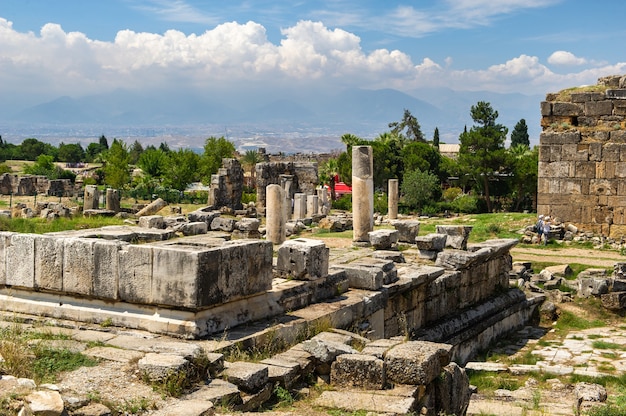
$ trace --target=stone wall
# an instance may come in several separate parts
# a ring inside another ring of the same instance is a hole
[[[257,208],[265,207],[266,203],[266,185],[275,184],[281,185],[281,175],[293,175],[292,184],[290,188],[290,198],[293,198],[295,193],[304,193],[308,195],[314,195],[316,187],[318,183],[317,163],[299,162],[271,162],[267,163],[258,163],[256,166],[256,176]]]
[[[626,76],[611,76],[599,79],[596,86],[568,90],[553,94],[547,94],[545,101],[541,103],[542,125],[543,131],[540,136],[538,190],[538,213],[555,217],[574,224],[583,230],[618,238],[626,235],[626,151]]]
[[[49,180],[48,177],[35,175],[21,176],[5,173],[0,176],[0,194],[4,195],[29,196],[37,194],[45,194],[53,196],[69,196],[73,195],[73,187],[70,179],[54,180]]]
[[[237,210],[242,208],[241,200],[243,189],[243,170],[240,163],[237,159],[226,158],[222,160],[222,166],[218,171],[218,173],[211,176],[211,181],[208,199],[208,205],[215,209],[226,207]]]

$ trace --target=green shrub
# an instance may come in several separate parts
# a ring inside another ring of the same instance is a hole
[[[374,212],[377,212],[382,214],[386,214],[388,211],[388,197],[386,193],[374,193]]]
[[[249,203],[250,202],[256,202],[257,198],[256,192],[243,192],[242,194],[241,201],[244,205]]]
[[[451,203],[451,207],[453,211],[460,213],[466,213],[471,214],[480,212],[480,203],[478,198],[473,195],[464,194],[459,196]]]
[[[340,210],[351,211],[352,209],[352,198],[351,194],[344,194],[344,195],[332,202],[332,208]]]
[[[442,199],[446,202],[451,202],[458,198],[463,193],[461,188],[457,187],[452,187],[445,189],[442,194]]]

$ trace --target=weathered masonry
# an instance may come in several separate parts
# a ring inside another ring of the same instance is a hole
[[[541,103],[542,124],[543,130],[540,137],[538,187],[538,213],[557,217],[587,231],[618,238],[626,235],[626,76],[610,76],[598,79],[598,85],[565,90],[558,93],[547,94],[546,101]]]

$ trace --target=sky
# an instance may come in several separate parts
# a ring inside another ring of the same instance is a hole
[[[392,0],[324,0],[320,1],[246,0],[212,1],[188,0],[1,0],[0,5],[0,95],[4,100],[51,99],[64,95],[78,97],[124,88],[140,90],[157,88],[202,89],[217,85],[235,90],[252,85],[354,87],[370,89],[389,88],[410,92],[427,87],[443,87],[460,90],[543,94],[574,86],[595,84],[600,76],[626,73],[626,28],[620,21],[626,14],[626,2],[611,0],[432,0],[414,1]]]

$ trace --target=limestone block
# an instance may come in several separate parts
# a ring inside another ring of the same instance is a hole
[[[558,145],[570,143],[579,143],[581,139],[580,131],[553,132],[551,131],[545,131],[540,133],[540,143],[545,145],[558,144]]]
[[[393,347],[403,342],[399,340],[393,339],[387,339],[384,338],[372,341],[365,346],[360,353],[374,356],[380,359],[383,359],[387,351]]]
[[[619,179],[626,178],[626,164],[624,163],[611,163],[613,165],[614,169],[614,175],[615,179]],[[607,165],[610,163],[609,161]]]
[[[220,252],[220,261],[219,274],[215,283],[204,281],[204,292],[208,289],[212,290],[212,285],[217,286],[222,295],[220,303],[234,299],[264,292],[271,289],[273,276],[272,270],[273,254],[273,245],[270,241],[250,240],[239,240],[235,241],[229,241],[214,249]]]
[[[254,231],[258,231],[260,226],[260,222],[258,219],[254,218],[243,218],[236,222],[236,229],[246,232]]]
[[[348,345],[338,341],[315,339],[305,340],[301,345],[303,350],[311,354],[318,363],[322,363],[330,365],[338,356],[345,354],[355,354],[359,352]]]
[[[35,238],[34,251],[35,249],[34,260],[34,270],[35,288],[54,291],[59,291],[63,290],[63,250],[64,244],[62,238],[40,235]]]
[[[552,103],[551,103],[547,101],[543,101],[540,103],[541,115],[544,116],[551,116],[552,114]]]
[[[83,201],[83,210],[99,209],[99,192],[97,186],[93,185],[87,185],[85,187]]]
[[[398,345],[389,350],[385,357],[386,374],[389,381],[400,384],[415,385],[427,385],[437,378],[441,372],[442,368],[450,363],[450,352],[452,347],[450,345],[430,342],[426,341],[410,341]]]
[[[64,412],[64,404],[62,396],[58,391],[46,390],[39,390],[30,393],[25,397],[26,407],[29,410],[20,412],[24,414],[41,415],[62,415]]]
[[[606,179],[592,179],[590,182],[590,187],[589,192],[596,195],[604,195],[608,196],[613,195],[617,195],[617,184],[615,181],[611,181]]]
[[[242,401],[239,389],[233,384],[219,378],[209,379],[207,383],[189,395],[188,399],[192,400],[199,399],[218,405],[224,405],[231,406],[240,404]],[[180,403],[184,403],[188,400],[185,400]],[[179,413],[172,413],[177,415]]]
[[[302,193],[296,193],[294,196],[293,219],[302,219],[306,217],[307,213],[307,198],[306,194]]]
[[[168,205],[167,202],[160,198],[158,198],[139,211],[136,215],[139,217],[146,216],[154,215],[157,213],[166,206]]]
[[[209,226],[215,218],[221,215],[219,211],[207,211],[197,210],[188,214],[187,217],[190,222],[196,222],[200,221],[205,222]]]
[[[572,161],[588,161],[589,157],[589,150],[587,145],[575,144],[565,144],[561,146],[561,160]]]
[[[336,361],[332,362],[330,378],[333,385],[345,387],[353,387],[374,390],[382,390],[385,386],[386,380],[384,362],[383,360],[370,355],[358,354],[345,354],[337,357]]]
[[[451,247],[457,249],[465,250],[467,247],[467,242],[470,233],[473,227],[471,226],[438,225],[436,225],[436,232],[439,234],[447,234],[446,247]]]
[[[444,250],[448,236],[447,234],[433,233],[425,235],[416,237],[415,242],[416,245],[419,250],[429,251],[433,251],[438,252]]]
[[[575,179],[567,180],[569,179],[564,179],[559,181],[560,189],[560,193],[565,194],[582,194],[582,181]]]
[[[588,161],[585,162],[577,161],[573,163],[573,170],[569,170],[573,177],[580,178],[586,178],[591,179],[595,178],[596,170],[596,163]]]
[[[470,389],[469,378],[464,369],[459,367],[456,363],[452,362],[444,367],[440,377],[438,378],[435,389],[435,396],[436,408],[440,414],[451,415],[461,415],[465,414],[469,405],[471,393]]]
[[[612,101],[608,100],[602,101],[593,101],[584,103],[584,114],[587,116],[599,116],[612,115],[613,111],[613,105]]]
[[[577,279],[578,283],[578,296],[582,297],[599,296],[603,294],[607,294],[609,290],[609,278],[584,278],[580,279]]]
[[[380,259],[393,261],[395,263],[406,263],[406,260],[402,252],[394,250],[377,250],[370,256],[376,259]]]
[[[381,229],[368,232],[368,238],[371,245],[374,249],[379,250],[387,250],[393,247],[397,244],[399,233],[397,230]]]
[[[268,383],[269,379],[268,367],[267,365],[248,362],[241,362],[237,362],[229,363],[225,369],[223,374],[228,381],[238,386],[243,391],[250,393],[258,392]]]
[[[279,274],[290,276],[298,280],[314,280],[328,275],[329,251],[324,242],[317,240],[299,238],[297,239],[285,241],[278,249],[278,256],[276,269]]]
[[[96,239],[76,238],[64,238],[63,257],[63,291],[84,295],[93,295],[94,258],[93,247],[97,241]]]
[[[35,254],[34,243],[36,235],[30,234],[13,234],[10,238],[10,244],[5,248],[6,264],[6,285],[17,286],[27,288],[33,288],[35,280],[34,275]]]
[[[602,144],[600,143],[595,142],[589,144],[589,151],[588,156],[590,161],[595,161],[597,162],[602,160]]]
[[[378,290],[385,284],[390,284],[397,280],[397,270],[393,261],[370,258],[363,258],[348,264],[333,265],[333,269],[338,270],[343,270],[348,278],[349,286],[353,288],[372,290]]]
[[[115,241],[102,240],[96,242],[93,247],[94,264],[93,277],[93,294],[98,297],[108,299],[118,299],[119,273],[119,252],[122,246],[127,245],[126,243]]]
[[[578,116],[583,115],[583,106],[575,103],[567,102],[553,102],[552,105],[552,115],[559,116]]]
[[[220,231],[231,232],[235,229],[235,225],[237,221],[233,218],[227,218],[219,216],[214,218],[210,225],[210,230],[215,231]]]
[[[395,229],[399,232],[398,241],[411,244],[415,243],[415,238],[419,233],[420,222],[416,220],[397,220],[392,223]]]
[[[349,397],[345,391],[325,391],[313,402],[315,406],[336,409],[342,409],[347,411],[351,414],[366,411],[365,414],[386,415],[405,415],[414,413],[417,393],[415,390],[412,394],[394,394],[394,390],[385,390],[375,393],[371,391],[350,391]]]
[[[11,236],[15,233],[11,232],[4,232],[0,231],[0,285],[6,284],[6,273],[7,261],[6,252],[7,248],[10,244]]]
[[[181,225],[179,230],[185,236],[190,236],[195,235],[206,234],[208,230],[208,225],[204,222],[190,222]]]
[[[138,222],[138,226],[142,228],[148,228],[165,229],[165,224],[163,216],[158,215],[147,215],[139,218]]]
[[[602,152],[602,160],[606,162],[620,162],[620,154],[621,148],[620,144],[611,142],[603,145]]]
[[[270,382],[276,383],[284,388],[290,389],[300,377],[300,366],[297,362],[275,358],[269,358],[261,361],[260,363],[268,366],[268,377]]]
[[[152,303],[152,264],[153,258],[151,245],[128,245],[121,247],[119,254],[119,297],[122,301],[134,303]]]
[[[188,360],[181,356],[173,354],[168,354],[148,353],[137,362],[140,372],[153,382],[166,380],[170,375],[183,372],[191,365]]]

